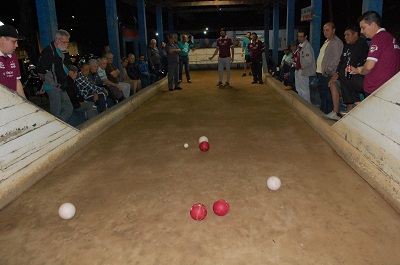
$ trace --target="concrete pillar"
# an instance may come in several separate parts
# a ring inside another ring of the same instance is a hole
[[[362,9],[362,13],[366,12],[367,11],[374,11],[381,15],[382,17],[382,12],[383,0],[363,0]]]
[[[139,0],[137,1],[138,15],[139,24],[140,46],[140,54],[145,56],[146,61],[147,59],[147,29],[146,24],[145,5],[145,0]]]
[[[164,39],[163,27],[162,14],[162,7],[159,5],[157,5],[156,8],[156,15],[157,25],[158,39],[157,41],[158,49],[161,51],[162,48],[161,43]]]
[[[110,50],[114,57],[114,65],[119,69],[121,64],[120,63],[121,56],[120,51],[119,35],[119,31],[117,15],[117,11],[116,0],[105,0],[106,14],[108,37],[109,42]]]
[[[274,4],[273,2],[273,59],[275,64],[277,65],[279,64],[278,59],[279,38],[279,3],[275,2]]]
[[[309,38],[309,40],[314,50],[315,54],[315,58],[317,58],[318,57],[321,44],[320,37],[321,39],[322,24],[321,26],[322,8],[322,0],[311,0],[311,4],[313,8],[313,17],[311,23]]]
[[[58,29],[58,25],[57,20],[55,4],[54,0],[36,0],[36,8],[37,12],[41,43],[43,48],[50,44],[54,40],[55,34]]]
[[[286,46],[289,46],[294,40],[294,28],[295,10],[295,0],[287,0],[287,9],[286,32]]]

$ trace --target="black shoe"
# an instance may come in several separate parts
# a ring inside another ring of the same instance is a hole
[[[173,89],[175,90],[181,90],[183,89],[179,86],[178,86]]]
[[[186,81],[189,83],[192,83],[190,79]]]
[[[246,73],[244,73],[243,72],[242,77],[246,76]]]
[[[218,82],[216,86],[222,86],[222,82]]]
[[[249,76],[252,76],[252,73],[250,71]]]
[[[265,83],[261,80],[260,79],[259,84],[263,84]]]
[[[169,91],[174,91],[174,89],[173,88],[169,88]]]
[[[258,83],[255,79],[251,84],[255,84]]]
[[[226,82],[224,86],[226,87],[230,86],[229,82]]]

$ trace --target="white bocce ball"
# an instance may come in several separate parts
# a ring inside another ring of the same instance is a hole
[[[188,148],[189,146],[186,142],[184,145],[184,148]]]
[[[76,212],[76,209],[74,205],[70,203],[63,203],[59,208],[59,216],[63,219],[67,220],[73,218]]]
[[[267,183],[267,187],[271,190],[278,190],[281,186],[281,181],[278,177],[274,176],[272,176],[268,178]]]
[[[205,136],[201,136],[199,139],[199,144],[202,142],[206,141],[207,142],[208,142],[208,138]]]

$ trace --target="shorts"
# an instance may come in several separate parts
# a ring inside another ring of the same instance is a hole
[[[250,63],[251,62],[250,57],[250,55],[245,55],[245,61],[246,63]]]

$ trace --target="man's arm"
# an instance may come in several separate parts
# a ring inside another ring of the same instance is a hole
[[[17,94],[24,98],[26,98],[23,88],[23,86],[20,80],[18,78],[17,80],[17,91],[16,89]]]
[[[370,73],[373,69],[376,63],[374,60],[367,60],[363,66],[355,67],[352,66],[351,69],[352,69],[351,74],[357,74],[366,75]]]
[[[214,53],[210,58],[209,56],[209,60],[211,60],[215,57],[219,50],[219,48],[217,47],[214,52]]]
[[[230,62],[232,63],[234,60],[234,47],[232,44],[231,49],[231,58]]]

